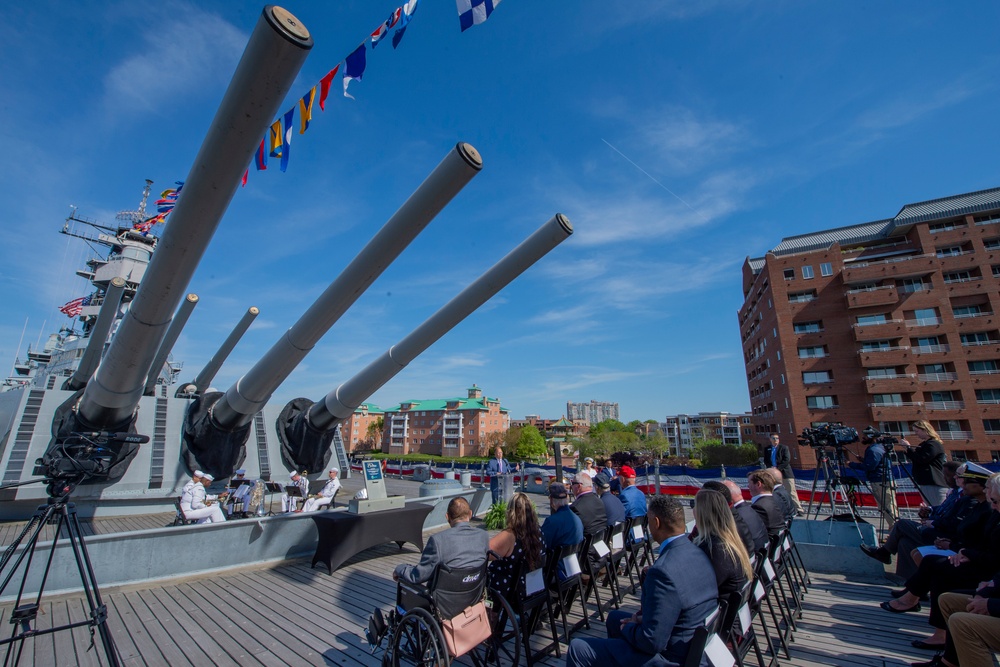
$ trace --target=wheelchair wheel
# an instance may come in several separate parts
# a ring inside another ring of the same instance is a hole
[[[409,611],[399,619],[390,649],[391,657],[388,662],[393,667],[409,666],[418,667],[450,667],[450,660],[442,633],[437,620],[426,609],[416,608]]]
[[[517,617],[509,603],[493,589],[489,589],[488,596],[492,604],[490,611],[490,617],[492,633],[490,638],[471,652],[472,659],[475,665],[485,667],[512,667],[519,664],[521,649],[521,633]]]

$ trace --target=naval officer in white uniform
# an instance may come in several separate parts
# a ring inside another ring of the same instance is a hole
[[[291,512],[295,510],[298,502],[308,497],[308,481],[305,476],[296,471],[291,472],[291,483],[287,486],[298,486],[301,492],[301,497],[291,497],[284,493],[282,495],[282,512]]]
[[[181,508],[185,518],[198,520],[198,524],[222,522],[226,521],[226,517],[218,503],[208,500],[206,488],[215,478],[211,475],[206,473],[199,477],[199,483],[194,484],[189,494],[182,496]]]
[[[303,511],[308,512],[315,511],[327,506],[331,503],[334,497],[341,487],[341,483],[338,478],[339,469],[335,467],[329,470],[329,480],[317,496],[309,498],[304,504]]]

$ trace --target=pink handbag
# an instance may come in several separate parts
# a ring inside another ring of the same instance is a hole
[[[441,625],[448,651],[452,657],[462,656],[489,638],[492,632],[485,602],[481,601],[464,610],[452,619],[444,620]]]

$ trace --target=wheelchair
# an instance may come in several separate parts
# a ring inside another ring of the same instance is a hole
[[[522,642],[518,620],[510,604],[494,590],[486,587],[486,562],[481,568],[453,569],[439,566],[427,585],[398,581],[397,586],[396,604],[386,617],[377,607],[369,622],[365,634],[373,654],[379,650],[385,640],[389,642],[382,656],[382,667],[450,667],[452,660],[458,658],[477,667],[510,667],[519,663]],[[485,600],[492,634],[486,640],[462,656],[449,655],[441,623],[456,616],[481,600]]]

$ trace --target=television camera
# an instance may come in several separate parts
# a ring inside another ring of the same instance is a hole
[[[841,423],[835,423],[813,428],[804,429],[798,439],[798,443],[803,446],[807,445],[817,449],[832,447],[838,450],[849,444],[859,442],[859,435],[856,428],[845,426]]]
[[[899,444],[899,438],[892,434],[878,431],[873,426],[868,426],[862,432],[862,443],[867,446],[875,443],[882,444],[887,454],[893,452],[895,445]]]
[[[40,458],[36,459],[33,474],[43,476],[47,492],[51,498],[62,498],[68,495],[82,482],[88,479],[107,477],[120,456],[123,448],[149,442],[149,436],[124,432],[76,432],[60,440]]]

